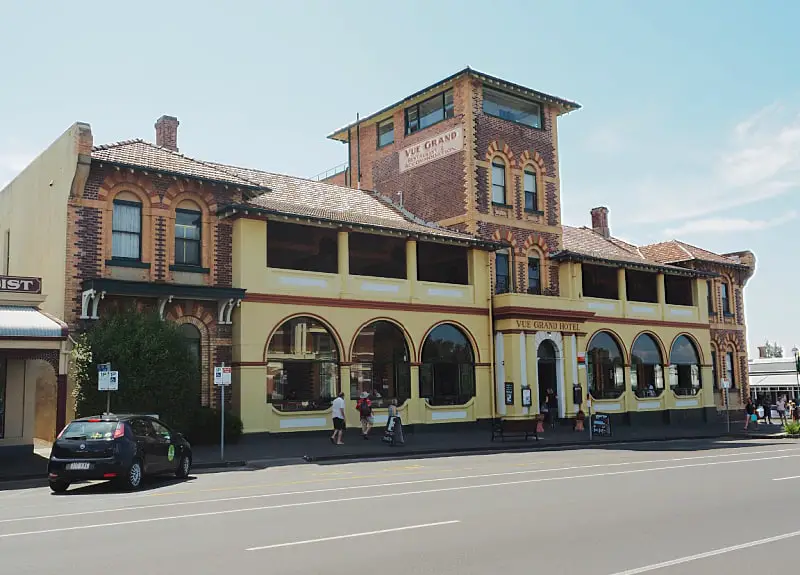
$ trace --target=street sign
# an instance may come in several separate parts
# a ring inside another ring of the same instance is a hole
[[[119,377],[118,371],[100,371],[98,374],[98,391],[118,391]]]
[[[214,371],[214,384],[220,386],[230,386],[232,381],[232,368],[227,366],[215,366]]]
[[[98,373],[111,371],[111,363],[102,363],[104,364],[99,364],[97,365],[97,369]]]

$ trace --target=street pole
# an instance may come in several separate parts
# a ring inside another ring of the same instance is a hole
[[[107,415],[111,413],[110,410],[110,405],[111,391],[107,391],[107,406],[106,413]]]
[[[727,386],[724,390],[724,394],[726,409],[727,428],[727,432],[730,433],[730,416],[729,399],[728,390]]]
[[[220,457],[221,461],[224,461],[224,434],[225,416],[224,399],[225,395],[225,391],[224,378],[223,380],[223,385],[220,385],[221,395],[221,401],[220,405],[221,415],[221,436],[220,453]],[[222,361],[223,375],[224,371],[225,363]]]
[[[592,404],[591,395],[587,393],[587,402],[589,414],[589,436],[590,442],[593,437],[593,433],[592,410]]]

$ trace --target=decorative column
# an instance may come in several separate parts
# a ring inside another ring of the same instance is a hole
[[[505,362],[504,359],[504,337],[502,333],[497,332],[495,335],[495,354],[496,396],[496,407],[498,415],[506,416],[506,407],[504,399]]]
[[[419,364],[412,364],[410,367],[410,399],[408,403],[408,408],[406,416],[409,422],[403,422],[412,424],[417,423],[423,423],[424,408],[423,404],[424,400],[420,399],[420,368]]]
[[[575,334],[570,335],[570,345],[572,357],[570,359],[572,375],[572,383],[573,387],[579,384],[578,378],[577,349],[577,339]],[[581,397],[581,403],[574,406],[574,412],[577,413],[582,408],[582,399],[585,394],[582,388]]]
[[[406,279],[410,282],[417,282],[417,244],[416,240],[410,239],[406,243]]]
[[[659,306],[659,315],[662,320],[665,316],[666,297],[665,286],[665,275],[662,273],[657,273],[657,299]]]
[[[523,332],[519,334],[519,346],[520,350],[519,354],[520,358],[520,404],[522,404],[522,389],[529,387],[528,376],[526,334]],[[529,415],[530,411],[529,407],[523,407],[521,412],[525,415]]]
[[[339,231],[338,234],[337,248],[338,256],[338,274],[342,277],[342,281],[345,282],[346,278],[349,274],[349,235],[347,231]]]
[[[627,301],[626,276],[626,271],[624,268],[620,268],[617,270],[618,278],[618,297],[619,301],[623,303]],[[624,304],[623,307],[624,310]]]

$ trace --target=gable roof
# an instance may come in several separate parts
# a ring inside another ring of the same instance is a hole
[[[563,225],[563,250],[552,257],[555,259],[620,264],[627,267],[661,271],[678,275],[705,276],[709,274],[660,262],[646,256],[639,247],[619,239],[611,237],[607,238],[592,229],[585,226],[579,228]]]
[[[92,158],[100,162],[149,170],[166,174],[195,178],[201,180],[263,191],[262,186],[214,164],[194,159],[169,149],[139,139],[135,139],[94,147],[92,151]]]
[[[678,240],[668,241],[640,247],[640,251],[648,258],[662,263],[679,263],[697,260],[729,266],[742,266],[743,264],[733,258],[721,255]]]
[[[258,170],[220,164],[212,164],[271,190],[253,198],[243,205],[229,207],[222,212],[229,216],[238,211],[250,209],[276,215],[291,215],[318,221],[343,223],[349,225],[404,232],[440,239],[484,245],[496,249],[500,246],[468,234],[461,233],[423,221],[376,193],[330,184],[308,179]]]
[[[485,83],[508,91],[512,93],[553,104],[561,108],[565,113],[582,108],[580,104],[528,88],[521,85],[492,76],[473,69],[469,66],[392,104],[336,130],[326,137],[330,139],[346,141],[347,131],[359,124],[363,124],[388,111],[401,105],[405,102],[439,89],[444,85],[463,75],[468,75],[478,79]]]

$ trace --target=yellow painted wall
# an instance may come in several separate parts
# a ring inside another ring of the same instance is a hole
[[[78,164],[78,143],[80,132],[89,127],[75,123],[32,162],[0,192],[0,274],[5,273],[5,254],[10,251],[9,275],[42,277],[42,292],[48,296],[42,306],[43,310],[59,318],[64,318],[67,226],[67,203]],[[10,231],[10,246],[6,245],[7,231]]]
[[[233,314],[234,364],[234,404],[243,419],[245,432],[286,432],[331,428],[330,410],[318,412],[280,412],[267,402],[265,352],[271,333],[290,317],[306,315],[316,318],[328,326],[336,339],[341,361],[339,384],[346,394],[348,426],[357,426],[359,417],[350,395],[350,350],[361,327],[378,319],[390,320],[403,328],[411,355],[411,397],[399,411],[405,423],[431,423],[475,420],[492,417],[492,403],[488,303],[488,254],[478,250],[471,250],[469,259],[471,286],[400,280],[272,269],[266,267],[266,221],[240,219],[234,224],[233,274],[235,287],[246,288],[251,299],[256,294],[271,296],[307,296],[307,303],[285,303],[245,300]],[[473,342],[476,364],[476,397],[465,406],[432,407],[419,397],[419,358],[424,339],[430,329],[442,322],[451,322],[462,328]],[[445,307],[431,312],[422,307],[417,312],[413,305],[456,306],[460,311],[449,313]],[[312,297],[364,303],[356,304],[316,304]],[[376,424],[380,426],[385,410],[376,410]],[[384,303],[392,305],[403,304],[403,309],[385,309]],[[409,259],[415,259],[415,250],[409,249]],[[340,234],[340,248],[347,239]]]

